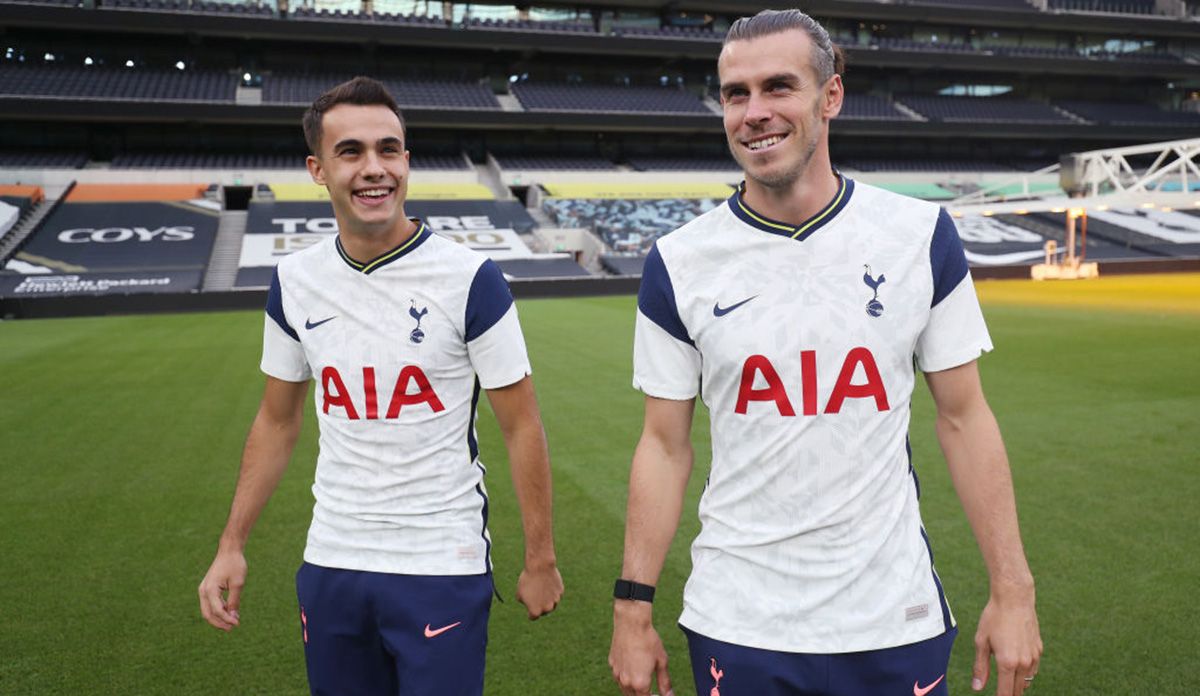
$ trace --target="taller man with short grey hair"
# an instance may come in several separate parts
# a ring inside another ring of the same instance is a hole
[[[837,53],[826,31],[806,14],[791,10],[763,12],[732,25],[718,61],[727,144],[745,172],[745,183],[723,204],[657,241],[646,260],[639,297],[634,352],[634,385],[646,395],[643,433],[633,456],[622,577],[617,581],[610,665],[624,695],[671,694],[666,653],[650,619],[655,586],[676,529],[693,460],[690,437],[695,398],[700,395],[711,413],[712,466],[699,507],[702,529],[695,540],[680,624],[686,634],[698,695],[717,696],[948,694],[947,667],[956,629],[919,513],[919,488],[908,445],[910,401],[919,367],[938,408],[936,429],[950,472],[988,568],[991,594],[977,628],[973,689],[983,689],[995,655],[997,695],[1018,696],[1033,682],[1042,652],[1032,577],[1021,543],[1010,471],[997,423],[983,395],[975,360],[992,348],[954,223],[940,207],[855,182],[831,168],[828,128],[845,98]]]

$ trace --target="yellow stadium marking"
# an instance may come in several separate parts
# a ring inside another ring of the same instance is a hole
[[[1117,309],[1133,311],[1181,313],[1200,315],[1200,273],[1163,273],[1159,274],[1103,276],[1097,279],[1074,281],[992,280],[975,281],[981,303],[1003,305],[1078,307]]]

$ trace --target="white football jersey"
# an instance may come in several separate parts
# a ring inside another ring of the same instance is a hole
[[[693,570],[685,589],[681,625],[708,637],[744,646],[791,652],[837,653],[878,649],[917,642],[940,634],[954,626],[919,513],[918,488],[907,440],[915,368],[935,372],[970,362],[992,347],[951,217],[938,207],[840,177],[838,193],[822,211],[798,227],[757,215],[736,192],[726,203],[658,240],[647,258],[639,296],[634,355],[634,386],[651,396],[685,401],[699,394],[711,413],[712,469],[699,505],[702,529],[692,546]]]
[[[315,378],[315,402],[320,434],[314,490],[315,503],[304,559],[319,566],[381,572],[426,575],[474,575],[490,571],[490,540],[486,526],[488,504],[474,426],[480,390],[508,386],[531,373],[512,295],[497,265],[483,255],[430,232],[423,224],[407,242],[365,265],[348,257],[336,235],[280,260],[269,291],[262,363],[264,373],[293,383]]]

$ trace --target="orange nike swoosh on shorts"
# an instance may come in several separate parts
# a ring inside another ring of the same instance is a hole
[[[913,690],[914,696],[925,696],[931,691],[943,680],[945,675],[943,673],[937,680],[925,687],[920,687],[918,681],[915,680]]]
[[[456,622],[437,629],[431,629],[431,625],[427,624],[424,630],[424,636],[427,638],[431,638],[435,637],[460,625],[462,622]]]

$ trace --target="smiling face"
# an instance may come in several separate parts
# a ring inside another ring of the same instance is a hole
[[[409,154],[405,147],[403,128],[397,115],[386,106],[343,104],[335,106],[325,113],[321,122],[320,155],[308,157],[307,164],[313,180],[327,188],[341,232],[380,240],[403,234],[407,226],[404,210],[409,170]]]
[[[841,110],[842,86],[839,75],[821,83],[812,66],[812,41],[803,30],[788,30],[751,39],[733,41],[725,45],[719,59],[720,94],[726,135],[732,155],[745,171],[748,186],[756,185],[771,189],[788,189],[818,167],[827,174],[830,168],[828,152],[828,123]]]

